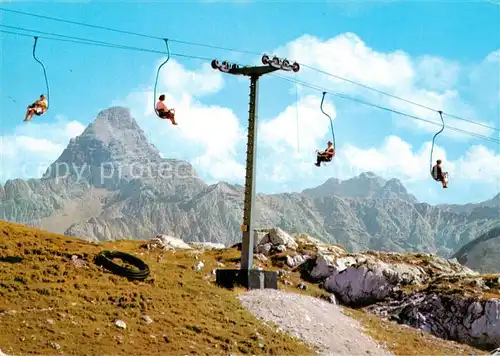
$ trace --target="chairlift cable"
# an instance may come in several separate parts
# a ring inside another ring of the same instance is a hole
[[[47,76],[46,69],[43,63],[37,58],[36,54],[36,50],[38,39],[38,38],[36,35],[34,38],[33,53],[32,51],[33,57],[41,66],[42,67],[45,81],[47,94],[47,110],[48,110],[50,103],[50,99],[49,84]]]
[[[67,39],[45,37],[37,36],[38,38],[42,38],[50,40],[82,44],[101,46],[120,49],[139,51],[144,52],[164,54],[164,52],[144,48],[128,46],[118,45],[110,43],[102,43],[90,40],[86,40],[86,42]],[[375,104],[343,94],[327,91],[327,93],[342,98],[388,111],[417,120],[436,125],[435,122],[389,108]],[[498,143],[500,141],[483,135],[474,133],[469,131],[450,126],[446,126],[451,130],[469,135],[487,141]],[[294,83],[298,83],[305,87],[307,87],[319,91],[325,91],[323,88],[301,81],[280,76],[275,74],[270,74],[277,77]],[[170,56],[182,57],[202,60],[211,61],[211,58],[188,55],[181,53],[170,53]],[[33,37],[31,35],[4,30],[0,30],[1,33],[5,33],[29,37]],[[444,111],[442,115],[446,115]]]
[[[445,126],[444,120],[442,115],[442,111],[438,111],[439,114],[442,122],[442,126],[440,130],[433,136],[430,154],[430,170],[432,176],[433,158],[433,151],[436,137],[444,130]]]
[[[42,15],[29,13],[17,10],[8,9],[4,8],[0,8],[0,11],[4,11],[14,13],[61,22],[77,25],[124,34],[133,35],[145,38],[156,39],[164,39],[161,37],[130,31],[117,29],[109,27],[90,24]],[[410,104],[436,112],[439,111],[430,107],[395,95],[369,86],[359,82],[313,67],[303,63],[298,63],[302,66],[318,72],[350,83],[376,92]],[[194,42],[180,40],[170,39],[170,42],[188,45],[234,52],[256,55],[262,55],[262,53],[239,49],[217,46]],[[443,115],[490,129],[496,131],[500,131],[500,129],[492,126],[486,125],[476,121],[470,120],[454,115],[443,112]],[[490,0],[484,0],[489,2],[496,3]]]
[[[301,86],[309,88],[313,90],[322,92],[326,91],[326,93],[343,99],[348,100],[376,108],[394,113],[412,119],[419,121],[425,122],[434,125],[442,125],[433,121],[421,118],[417,116],[376,104],[341,93],[329,91],[322,87],[302,81],[285,77],[275,74],[270,74],[270,75],[292,83],[299,83]],[[494,143],[499,143],[500,140],[494,138],[479,134],[466,130],[451,126],[445,126],[450,130],[462,133],[476,138]]]
[[[296,84],[296,125],[297,143],[297,154],[300,154],[300,144],[299,125],[299,86],[300,85]]]
[[[336,143],[334,130],[333,126],[333,122],[331,116],[326,113],[323,108],[323,107],[325,96],[328,93],[325,91],[323,91],[322,96],[321,105],[320,103],[320,108],[323,114],[325,115],[329,118],[331,130],[332,138],[333,148],[336,149]]]
[[[158,67],[156,77],[154,88],[154,95],[153,99],[154,111],[155,112],[158,117],[159,115],[159,113],[156,107],[156,97],[158,80],[161,68],[169,61],[170,57],[170,51],[168,43],[168,39],[163,39],[165,42],[167,53],[167,59]]]

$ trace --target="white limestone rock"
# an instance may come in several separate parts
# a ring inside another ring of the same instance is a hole
[[[161,248],[165,250],[169,250],[176,249],[190,250],[193,248],[181,239],[179,238],[167,235],[159,234],[154,237],[148,246],[151,248]]]

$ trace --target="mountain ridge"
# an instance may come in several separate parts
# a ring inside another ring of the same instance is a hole
[[[130,238],[147,239],[156,234],[163,233],[181,236],[188,241],[211,241],[228,245],[240,240],[240,227],[243,211],[243,187],[224,182],[209,185],[199,178],[194,166],[184,161],[162,158],[158,150],[148,142],[142,130],[126,108],[112,107],[101,111],[80,136],[72,139],[56,161],[51,164],[41,179],[9,180],[0,189],[0,215],[3,219],[43,228],[73,236],[83,236],[90,240],[106,240]],[[353,251],[376,249],[400,251],[418,250],[448,255],[476,237],[479,230],[487,229],[495,220],[496,205],[487,203],[463,210],[451,206],[441,207],[419,202],[398,179],[383,179],[370,171],[344,181],[331,177],[320,186],[289,194],[257,195],[257,226],[276,226],[291,232],[306,232],[327,242],[338,243]]]
[[[484,273],[500,273],[499,255],[500,253],[500,222],[497,225],[483,232],[475,239],[461,247],[452,257],[457,259],[462,264],[474,270]]]

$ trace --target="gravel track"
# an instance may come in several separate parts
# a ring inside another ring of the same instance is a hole
[[[268,322],[272,322],[285,331],[301,340],[305,343],[318,348],[319,355],[372,355],[389,356],[393,355],[364,334],[360,325],[357,321],[345,315],[339,307],[317,298],[270,289],[252,290],[239,296],[242,305],[258,318]]]

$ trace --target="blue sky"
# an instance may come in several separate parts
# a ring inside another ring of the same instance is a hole
[[[500,6],[489,2],[415,2],[397,1],[381,3],[287,2],[150,2],[142,3],[89,1],[72,3],[22,2],[0,2],[0,7],[180,40],[259,52],[274,53],[452,114],[500,128]],[[151,115],[152,89],[157,65],[162,62],[162,55],[39,39],[37,55],[46,65],[50,87],[50,111],[29,124],[22,123],[25,107],[45,91],[41,69],[31,56],[33,38],[0,34],[1,46],[1,179],[38,177],[48,163],[56,159],[72,137],[79,134],[101,110],[116,104],[129,107],[139,124],[165,157],[181,158],[192,162],[201,176],[209,183],[221,180],[242,184],[248,92],[248,80],[214,72],[204,61],[175,57],[163,68],[158,90],[167,93],[167,104],[175,106],[180,126],[175,128]],[[489,199],[500,191],[500,152],[498,144],[445,130],[437,139],[435,151],[451,174],[450,189],[444,190],[428,177],[429,143],[438,127],[327,95],[327,107],[334,117],[338,154],[335,162],[320,168],[312,166],[315,148],[321,148],[330,137],[329,123],[319,110],[320,92],[298,86],[299,104],[296,109],[296,85],[270,76],[260,81],[258,190],[265,193],[301,190],[319,184],[330,177],[348,178],[368,170],[388,178],[397,177],[421,200],[432,203],[464,203]],[[115,33],[0,11],[0,24],[159,50],[165,49],[162,41]],[[436,113],[373,92],[303,67],[298,74],[281,74],[433,121],[439,120]],[[260,62],[258,56],[174,43],[170,44],[172,52],[251,64]],[[449,125],[499,139],[498,132],[447,118]],[[0,30],[18,31],[0,26]],[[157,20],[160,12],[165,20]]]

